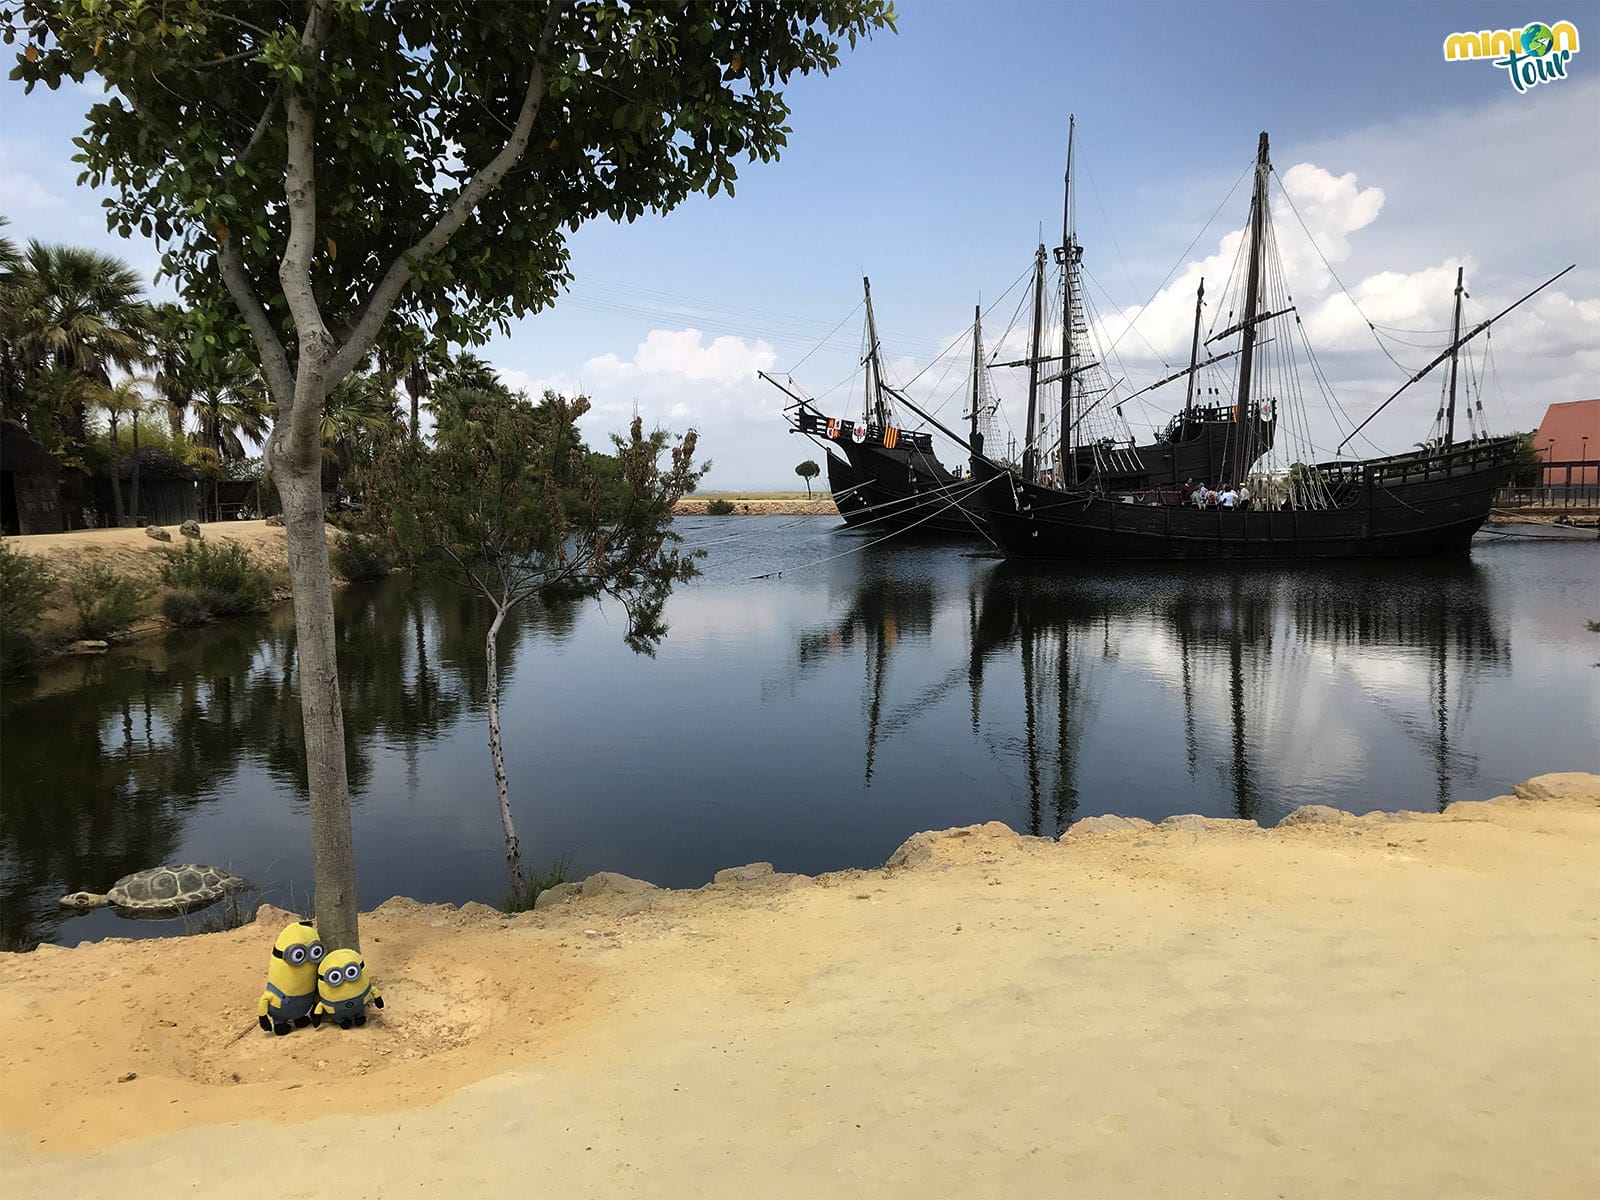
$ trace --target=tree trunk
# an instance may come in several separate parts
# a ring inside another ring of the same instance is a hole
[[[120,455],[118,447],[118,436],[119,428],[117,419],[114,415],[110,422],[111,479],[115,522],[118,528],[126,527],[126,519],[120,480]]]
[[[485,651],[487,674],[487,697],[490,752],[497,789],[500,813],[505,843],[509,885],[513,900],[519,902],[526,896],[526,889],[520,858],[520,844],[515,829],[508,796],[508,784],[504,767],[500,724],[497,669],[497,639],[506,613],[505,609],[498,609],[486,636]]]
[[[140,511],[140,464],[139,415],[136,409],[132,418],[132,434],[133,448],[131,512],[132,524],[136,527],[139,521]]]
[[[420,386],[414,368],[408,368],[405,384],[405,389],[409,397],[410,409],[410,420],[409,431],[411,442],[415,445],[420,441]]]
[[[316,880],[315,915],[320,939],[330,948],[359,949],[357,901],[342,711],[336,661],[332,595],[318,460],[297,464],[288,453],[271,464],[283,509],[296,625],[300,691],[310,802],[314,875]]]

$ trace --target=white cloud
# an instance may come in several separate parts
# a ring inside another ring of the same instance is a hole
[[[14,218],[49,212],[59,207],[59,201],[37,180],[19,167],[16,151],[4,141],[0,141],[0,180],[3,180],[5,214]],[[9,234],[15,239],[18,232],[14,225]]]

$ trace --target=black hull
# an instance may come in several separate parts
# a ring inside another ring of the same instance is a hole
[[[915,450],[908,452],[869,445],[841,444],[848,461],[829,454],[827,464],[829,483],[837,507],[848,526],[891,533],[910,533],[941,537],[982,538],[984,525],[983,514],[973,494],[973,480],[956,477],[931,456]]]
[[[1345,502],[1336,508],[1275,510],[1201,510],[1175,503],[1137,503],[1123,497],[1059,490],[1030,484],[985,459],[974,462],[974,481],[986,484],[977,493],[986,507],[990,535],[1009,558],[1116,561],[1240,561],[1421,557],[1464,553],[1488,515],[1494,492],[1510,480],[1517,439],[1507,438],[1426,456],[1405,456],[1323,469],[1347,490]]]

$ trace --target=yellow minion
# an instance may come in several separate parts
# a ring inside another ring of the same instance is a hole
[[[364,961],[356,950],[342,949],[327,953],[317,974],[318,1002],[314,1011],[314,1022],[325,1016],[337,1021],[341,1029],[364,1025],[366,1020],[365,1007],[368,1002],[381,1009],[384,1003],[378,988],[366,975]]]
[[[292,1027],[302,1027],[317,1020],[314,1011],[318,993],[317,969],[325,954],[313,922],[299,921],[286,927],[276,939],[265,988],[258,1003],[258,1017],[261,1028],[277,1035],[287,1034]]]

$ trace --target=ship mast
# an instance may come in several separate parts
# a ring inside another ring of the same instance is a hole
[[[1062,268],[1062,389],[1059,451],[1066,481],[1071,484],[1077,484],[1077,460],[1072,418],[1072,394],[1073,366],[1072,355],[1074,270],[1081,252],[1076,244],[1072,227],[1072,165],[1076,117],[1069,115],[1069,141],[1064,182],[1063,227],[1062,245],[1058,255]]]
[[[880,429],[889,425],[882,393],[882,383],[879,356],[879,345],[870,290],[870,278],[863,277],[869,346],[867,358],[868,373],[866,383],[867,391],[864,406],[864,421],[872,421],[875,417]]]
[[[1452,340],[1450,351],[1451,368],[1450,373],[1448,414],[1443,447],[1448,450],[1452,447],[1456,409],[1458,358],[1458,353],[1461,342],[1460,332],[1461,328],[1464,268],[1458,266],[1458,277],[1455,292],[1455,301]]]
[[[1188,387],[1182,422],[1180,428],[1180,440],[1186,439],[1189,424],[1192,418],[1195,378],[1198,367],[1198,350],[1201,325],[1204,290],[1204,282],[1202,277],[1198,286],[1195,316],[1195,322],[1191,353],[1191,362],[1189,370]]]
[[[1034,307],[1029,369],[1028,402],[1022,468],[1023,479],[1033,483],[1036,478],[1037,455],[1035,441],[1040,359],[1042,343],[1043,306],[1046,254],[1045,247],[1041,242],[1037,249],[1035,259]]]
[[[1260,283],[1262,248],[1267,209],[1267,178],[1270,167],[1268,155],[1268,134],[1264,130],[1260,135],[1251,210],[1250,251],[1244,310],[1241,318],[1242,350],[1238,381],[1236,419],[1236,458],[1231,465],[1234,473],[1241,477],[1255,455],[1250,453],[1251,431],[1251,387]]]
[[[982,341],[981,328],[981,305],[975,305],[972,370],[972,388],[968,446],[971,455],[982,455],[983,449],[979,427],[980,383]]]

